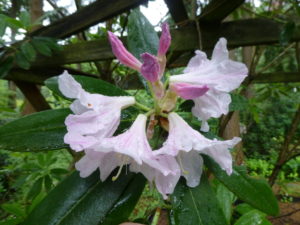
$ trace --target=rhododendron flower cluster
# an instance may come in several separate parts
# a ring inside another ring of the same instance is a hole
[[[166,65],[166,54],[171,42],[171,37],[168,24],[163,24],[157,55],[153,55],[146,52],[141,55],[142,62],[128,52],[122,43],[113,33],[109,32],[108,35],[112,50],[118,60],[123,64],[139,72],[146,80],[153,98],[153,108],[151,109],[138,102],[131,96],[118,96],[114,97],[88,93],[72,76],[65,72],[60,76],[58,81],[60,90],[66,97],[74,99],[70,107],[73,113],[66,117],[65,124],[68,131],[64,138],[64,142],[70,145],[71,150],[84,152],[84,156],[74,165],[82,177],[86,177],[96,170],[100,169],[100,178],[103,182],[111,173],[113,180],[117,179],[124,166],[134,173],[142,173],[150,183],[155,185],[157,189],[166,199],[173,191],[181,175],[186,179],[188,186],[193,187],[199,185],[203,164],[202,154],[210,156],[229,176],[232,172],[232,159],[229,149],[234,147],[241,140],[237,136],[231,140],[221,141],[216,139],[212,140],[205,137],[198,131],[192,128],[179,114],[174,111],[176,103],[178,97],[193,100],[195,104],[192,110],[192,114],[202,121],[202,130],[209,130],[207,120],[212,117],[217,118],[224,114],[228,113],[228,108],[231,101],[229,92],[239,87],[247,74],[247,69],[244,64],[230,60],[228,56],[225,39],[221,38],[214,48],[211,60],[209,60],[204,52],[198,50],[185,69],[183,74],[170,76],[164,83],[162,82]],[[129,129],[122,133],[117,135],[115,133],[120,123],[122,109],[134,106],[145,112],[139,114]],[[153,137],[153,124],[154,120],[170,133],[160,148],[153,150],[148,141]],[[118,170],[112,174],[117,167]]]

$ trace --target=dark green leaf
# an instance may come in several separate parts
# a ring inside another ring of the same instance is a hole
[[[28,193],[27,198],[28,199],[32,199],[34,198],[41,192],[43,183],[43,178],[40,178],[36,180]]]
[[[16,63],[20,68],[28,70],[30,68],[30,64],[29,62],[22,52],[18,51],[15,55],[15,61]]]
[[[0,67],[0,78],[4,78],[8,73],[12,67],[13,65],[14,58],[11,56],[8,57],[4,59],[0,59],[1,66]]]
[[[179,110],[182,111],[187,112],[191,112],[193,105],[194,107],[194,102],[191,100],[187,100],[185,101],[179,106]]]
[[[239,218],[234,225],[273,225],[266,219],[264,214],[257,210],[251,210]]]
[[[232,175],[228,176],[225,171],[222,170],[217,163],[215,163],[212,159],[207,156],[203,156],[205,161],[205,165],[212,171],[218,180],[222,183],[232,192],[240,199],[244,201],[249,204],[255,208],[260,210],[270,215],[278,215],[279,211],[278,204],[277,200],[272,191],[270,187],[264,180],[260,180],[252,178],[247,175],[245,170],[243,167],[239,167],[235,166]]]
[[[0,37],[2,37],[5,33],[6,27],[7,25],[5,20],[0,17]]]
[[[140,55],[143,53],[147,52],[156,56],[158,47],[159,39],[156,32],[154,28],[144,15],[141,13],[139,9],[134,9],[131,13],[128,20],[128,36],[127,41],[129,51],[136,57],[140,59]]]
[[[240,204],[235,207],[235,211],[242,215],[242,214],[246,214],[248,212],[252,210],[253,210],[255,209],[248,204],[244,203],[243,203],[241,204]]]
[[[0,148],[13,151],[37,151],[59,149],[67,147],[63,140],[63,135],[67,132],[64,123],[65,118],[70,113],[70,109],[59,109],[55,110],[49,110],[32,114],[16,120],[6,124],[0,127]]]
[[[144,15],[142,14],[138,8],[133,10],[132,10],[128,20],[128,37],[127,39],[128,49],[133,55],[139,59],[141,54],[147,52],[156,55],[158,47],[159,39],[156,32],[155,32],[154,28]],[[146,83],[145,79],[141,76],[139,76],[140,79],[145,86],[147,84]]]
[[[225,216],[228,224],[230,224],[230,222],[232,214],[232,206],[234,199],[234,194],[227,189],[223,184],[219,183],[217,186],[216,192],[216,196],[222,209]]]
[[[31,22],[30,15],[28,11],[24,11],[20,13],[20,20],[24,27],[25,28],[29,27]]]
[[[32,44],[36,50],[38,52],[43,55],[47,56],[51,56],[52,54],[51,50],[48,45],[44,41],[34,38],[33,38],[31,42]]]
[[[22,52],[28,61],[33,62],[36,58],[36,52],[32,45],[28,42],[24,42],[24,44],[23,42],[20,48]]]
[[[67,174],[69,171],[63,168],[53,168],[55,169],[51,169],[51,173],[58,175],[60,175]]]
[[[109,96],[120,96],[129,95],[128,93],[117,87],[109,83],[102,80],[90,77],[82,76],[73,76],[82,86],[87,92],[101,94]],[[51,78],[50,78],[45,81],[45,85],[56,94],[60,95],[61,97],[66,98],[59,90],[58,85],[58,77],[53,77]]]
[[[126,189],[134,179],[134,175],[131,173],[127,174],[123,173],[116,181],[112,181],[110,176],[105,182],[100,182],[99,173],[97,172],[85,179],[79,177],[78,172],[75,172],[68,177],[48,194],[46,198],[34,209],[22,225],[63,225],[80,224],[97,225],[102,222],[123,195]]]
[[[203,174],[200,183],[197,187],[193,188],[186,186],[185,182],[182,178],[177,185],[174,192],[171,196],[171,200],[173,209],[172,216],[174,220],[174,225],[227,225],[226,219],[216,197],[214,192],[210,186],[209,182],[205,174]]]
[[[44,178],[44,186],[47,192],[49,192],[51,190],[52,186],[52,181],[50,176],[48,175],[47,174]]]
[[[101,225],[112,225],[119,224],[126,221],[128,217],[134,208],[139,198],[143,191],[145,184],[146,181],[143,175],[139,174],[135,176],[135,177],[128,186],[125,190],[122,196],[120,197],[111,210],[107,215],[105,219]]]
[[[8,26],[9,26],[14,29],[23,28],[24,28],[24,25],[19,20],[6,16],[5,15],[5,20]]]

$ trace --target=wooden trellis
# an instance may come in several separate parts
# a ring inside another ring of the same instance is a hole
[[[232,12],[243,4],[245,0],[213,0],[205,7],[200,16],[193,20],[189,20],[188,15],[184,7],[183,0],[165,0],[173,19],[178,26],[178,28],[172,30],[172,43],[170,51],[172,54],[171,61],[167,67],[176,67],[185,65],[190,57],[190,53],[199,47],[199,38],[201,41],[201,46],[203,50],[209,52],[220,37],[225,37],[228,41],[228,47],[233,48],[244,46],[267,45],[279,42],[280,33],[282,29],[282,25],[269,19],[246,19],[227,22],[223,20]],[[15,81],[18,86],[37,111],[48,108],[36,85],[43,84],[44,80],[50,77],[61,74],[64,69],[63,64],[69,64],[114,59],[111,48],[107,40],[98,40],[96,41],[88,41],[80,43],[66,45],[62,51],[50,57],[40,57],[32,66],[30,70],[25,70],[18,68],[13,68],[5,79]],[[132,0],[128,1],[120,0],[98,0],[93,3],[70,15],[49,25],[34,31],[30,36],[45,36],[63,39],[80,32],[96,24],[107,20],[147,2],[147,0]],[[285,73],[280,71],[270,74],[259,74],[255,76],[249,75],[249,80],[255,83],[286,82],[300,82],[300,73]],[[298,29],[292,36],[291,41],[300,41],[300,32]],[[68,69],[70,73],[81,74],[84,72]]]

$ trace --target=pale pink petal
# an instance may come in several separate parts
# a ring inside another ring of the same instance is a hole
[[[220,38],[218,42],[216,44],[213,51],[212,56],[212,61],[219,62],[229,59],[229,53],[227,49],[227,40],[224,38]]]
[[[209,60],[207,58],[206,53],[203,52],[199,50],[196,50],[195,52],[195,56],[191,58],[187,66],[184,71],[184,73],[188,73],[193,72],[197,70],[201,69],[201,67],[205,66],[205,65]]]
[[[138,71],[140,71],[141,65],[142,65],[141,62],[130,53],[127,50],[124,46],[122,42],[111,32],[108,32],[108,35],[112,50],[114,54],[121,63],[129,67]]]
[[[222,169],[226,171],[229,176],[232,172],[232,157],[229,150],[228,149],[232,148],[238,143],[242,140],[241,139],[237,137],[235,137],[231,140],[224,141],[223,140],[221,145],[219,142],[222,142],[221,141],[215,140],[213,141],[217,143],[216,144],[211,146],[212,147],[208,147],[201,151],[202,154],[205,154],[209,156],[213,159],[219,164]]]
[[[226,115],[228,113],[229,109],[229,105],[231,102],[231,98],[229,94],[225,92],[220,92],[213,89],[209,89],[203,96],[193,99],[195,104],[192,110],[193,115],[203,122],[204,126],[204,127],[209,128],[206,126],[208,126],[206,122],[209,118],[219,118],[222,114]],[[203,129],[201,130],[205,131],[209,130]]]
[[[73,149],[75,151],[81,151],[87,148],[91,147],[97,143],[97,138],[93,136],[84,136],[78,133],[74,132],[68,132],[64,137],[64,143],[69,144],[72,150]]]
[[[141,156],[148,154],[151,154],[152,151],[147,139],[146,134],[146,124],[147,116],[140,114],[132,125],[129,130],[117,136],[103,139],[100,144],[95,150],[98,151],[111,151],[126,155],[131,158],[138,163],[142,164]]]
[[[171,89],[184,99],[194,99],[201,96],[205,94],[209,89],[206,85],[202,86],[203,85],[196,85],[185,83],[175,83],[171,85]]]
[[[162,31],[159,42],[158,55],[160,56],[165,55],[169,48],[171,41],[171,37],[169,29],[169,27],[168,23],[163,23],[162,26]]]
[[[208,87],[220,91],[228,92],[238,88],[247,75],[248,71],[247,67],[242,63],[233,61],[228,58],[228,51],[226,48],[226,40],[222,37],[217,44],[213,52],[212,60],[207,60],[206,55],[202,52],[198,51],[196,56],[192,58],[183,74],[169,77],[171,82],[179,82],[195,84],[200,85],[208,85]]]
[[[79,96],[85,93],[85,92],[80,84],[70,75],[69,75],[67,71],[65,70],[62,75],[59,76],[58,79],[59,90],[61,91],[63,95],[69,98],[79,98]]]
[[[203,160],[202,158],[197,151],[191,151],[189,152],[180,152],[177,157],[178,161],[179,161],[182,168],[181,175],[186,179],[188,187],[195,187],[199,185],[200,179],[202,174],[203,166]]]
[[[189,185],[193,186],[197,184],[200,179],[201,173],[202,160],[195,155],[200,153],[209,155],[229,174],[232,170],[232,159],[229,150],[231,148],[240,141],[240,138],[235,138],[231,140],[223,141],[215,140],[211,140],[206,138],[197,131],[192,128],[179,116],[173,112],[168,115],[169,123],[169,135],[162,148],[154,152],[155,155],[165,155],[176,156],[178,163],[180,166],[182,171],[182,175],[187,178]],[[199,164],[199,169],[197,172],[197,164]],[[189,176],[188,172],[192,173]],[[184,173],[187,171],[188,173]]]
[[[143,63],[141,69],[141,73],[145,79],[151,82],[154,82],[158,80],[159,78],[160,66],[158,61],[156,57],[148,53],[143,53],[141,56]]]
[[[80,177],[84,178],[90,176],[94,171],[98,169],[99,165],[99,159],[97,158],[91,158],[86,155],[79,160],[79,161],[75,163],[75,166],[76,170],[80,172]]]

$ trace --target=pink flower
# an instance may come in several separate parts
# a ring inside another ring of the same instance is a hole
[[[209,89],[206,85],[202,86],[200,85],[196,85],[185,83],[173,83],[175,84],[171,84],[171,90],[172,90],[178,94],[176,95],[178,95],[184,99],[194,99],[201,96],[205,94]]]
[[[113,33],[109,31],[108,34],[109,40],[112,47],[112,50],[114,54],[121,63],[135,70],[140,71],[140,70],[142,63],[130,53],[127,50],[124,46],[122,42],[118,39],[118,37],[113,34]]]
[[[159,41],[158,56],[162,56],[165,55],[169,48],[171,41],[171,37],[169,29],[169,27],[168,23],[163,23],[162,26],[162,31],[161,36]]]
[[[240,138],[236,137],[231,140],[224,141],[212,140],[206,138],[197,131],[190,127],[180,116],[173,112],[169,114],[168,118],[169,120],[169,136],[161,149],[155,151],[155,155],[168,155],[176,157],[177,161],[181,168],[181,175],[185,177],[187,181],[187,185],[191,187],[195,187],[199,184],[202,171],[203,162],[202,158],[199,153],[207,155],[211,157],[219,164],[222,169],[226,171],[229,176],[232,172],[232,158],[230,153],[228,149],[231,148],[239,142]]]
[[[180,169],[174,157],[166,155],[158,157],[154,155],[146,137],[146,124],[147,116],[140,114],[130,128],[125,132],[117,136],[108,138],[104,138],[96,144],[86,150],[86,154],[76,165],[77,170],[79,170],[82,177],[85,177],[89,175],[98,168],[100,168],[101,180],[105,180],[110,173],[117,167],[120,167],[118,174],[113,179],[117,178],[121,170],[124,165],[130,165],[129,168],[131,172],[141,172],[151,183],[155,182],[157,188],[164,197],[168,194],[172,193],[180,176]]]
[[[64,138],[64,142],[70,145],[71,148],[76,151],[81,151],[94,145],[102,138],[112,136],[120,123],[121,109],[129,106],[135,103],[134,97],[110,97],[98,94],[91,94],[83,90],[80,84],[70,75],[66,72],[58,77],[59,90],[67,97],[76,99],[70,106],[75,115],[71,114],[66,118],[65,122],[68,132]]]
[[[155,82],[159,79],[159,75],[160,69],[159,63],[156,57],[148,53],[143,53],[141,56],[143,63],[141,69],[141,73],[145,79],[151,82]]]
[[[203,86],[206,85],[209,89],[204,95],[194,98],[195,104],[193,110],[193,114],[201,120],[202,120],[204,130],[208,131],[208,125],[205,121],[212,117],[217,118],[224,114],[228,114],[228,107],[231,101],[230,95],[227,93],[237,88],[238,88],[247,75],[248,71],[246,66],[242,63],[236,62],[229,59],[229,55],[226,46],[226,39],[221,38],[216,45],[213,51],[212,59],[208,60],[205,53],[200,51],[196,51],[196,56],[193,57],[188,64],[187,68],[184,70],[184,74],[172,76],[170,78],[170,83],[186,83]]]

